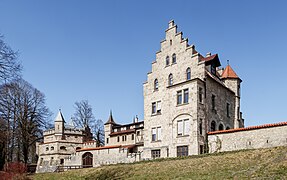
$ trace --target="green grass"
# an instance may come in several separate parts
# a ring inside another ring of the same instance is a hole
[[[66,179],[83,179],[87,180],[102,179],[172,179],[213,179],[211,180],[220,179],[287,179],[287,147],[275,147],[277,148],[250,150],[247,150],[214,154],[203,155],[180,158],[161,159],[152,161],[147,161],[130,164],[109,165],[96,168],[89,168],[59,173],[46,173],[29,176],[29,178],[37,180],[53,179],[57,180]]]

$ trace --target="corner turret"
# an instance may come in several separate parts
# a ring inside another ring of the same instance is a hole
[[[235,114],[234,124],[234,128],[240,128],[244,127],[244,121],[241,116],[240,107],[240,93],[241,83],[242,81],[229,64],[228,64],[226,68],[224,69],[222,73],[221,78],[226,86],[230,89],[235,93]]]

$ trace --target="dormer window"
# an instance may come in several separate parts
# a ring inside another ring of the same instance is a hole
[[[175,52],[172,56],[172,62],[173,64],[176,63],[176,56]]]
[[[158,90],[158,80],[156,78],[154,81],[154,89],[155,91]]]
[[[170,62],[169,57],[168,55],[166,58],[166,66],[168,66]]]
[[[211,73],[215,75],[216,75],[216,69],[215,64],[211,64]]]

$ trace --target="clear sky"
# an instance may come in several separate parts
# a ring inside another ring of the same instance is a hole
[[[130,123],[136,114],[143,120],[143,89],[142,84],[146,79],[146,73],[151,70],[151,63],[155,58],[155,53],[160,49],[160,41],[164,39],[169,20],[174,19],[179,31],[183,32],[184,37],[189,38],[189,43],[194,44],[199,52],[204,55],[208,52],[218,53],[223,66],[227,66],[225,61],[230,60],[230,64],[243,81],[241,105],[246,125],[253,125],[286,121],[287,83],[286,77],[287,63],[287,1],[252,1],[248,0],[232,1],[228,0],[216,1],[180,0],[176,1],[164,0],[137,1],[131,0],[114,1],[46,0],[0,0],[0,33],[5,36],[5,41],[15,50],[19,51],[19,58],[24,67],[23,78],[46,95],[47,105],[54,114],[52,120],[60,107],[67,122],[74,113],[74,102],[87,99],[93,107],[95,117],[105,122],[108,118],[110,109],[112,109],[115,120],[119,123]]]

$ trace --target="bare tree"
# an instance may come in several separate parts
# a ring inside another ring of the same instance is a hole
[[[75,105],[75,111],[73,119],[77,127],[84,128],[85,128],[86,134],[88,136],[90,136],[90,132],[92,132],[94,136],[93,135],[93,139],[95,139],[97,143],[97,146],[100,146],[104,144],[104,135],[103,122],[100,120],[96,120],[93,114],[92,106],[91,106],[87,100],[83,100],[79,102],[76,102]],[[88,137],[84,140],[86,140],[90,139],[90,137]]]
[[[89,103],[88,100],[83,100],[79,102],[75,102],[75,111],[73,119],[77,127],[84,128],[91,125],[93,123],[94,119],[93,113],[92,111],[92,107]]]
[[[26,163],[28,162],[29,154],[31,154],[31,146],[35,144],[36,139],[41,136],[41,131],[45,124],[46,124],[46,120],[50,117],[50,112],[45,104],[45,98],[44,94],[39,91],[26,81],[22,79],[18,79],[6,84],[0,86],[0,118],[3,119],[6,124],[6,139],[5,150],[6,162],[13,161],[22,161]]]
[[[0,33],[0,81],[6,81],[19,77],[22,68],[21,64],[17,61],[17,52],[15,52],[4,42],[3,37]]]

